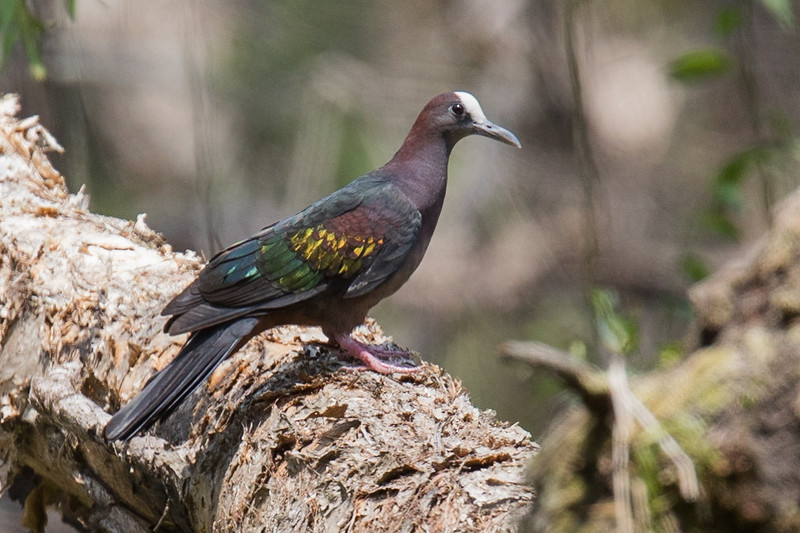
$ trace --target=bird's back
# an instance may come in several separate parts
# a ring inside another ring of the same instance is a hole
[[[263,229],[248,239],[235,244],[213,257],[191,285],[178,295],[164,308],[163,315],[173,315],[165,329],[174,334],[200,329],[241,317],[272,313],[315,298],[339,297],[343,301],[367,296],[375,290],[381,299],[381,287],[396,274],[401,273],[408,257],[413,254],[422,220],[421,214],[393,180],[379,169],[356,180],[298,213]]]

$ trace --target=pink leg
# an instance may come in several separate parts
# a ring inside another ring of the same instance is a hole
[[[345,351],[358,359],[368,368],[379,373],[385,374],[396,373],[411,373],[419,371],[421,367],[414,367],[400,366],[385,362],[380,359],[381,356],[393,355],[398,356],[401,352],[394,350],[388,350],[375,347],[371,347],[355,340],[346,334],[335,334],[332,339]]]

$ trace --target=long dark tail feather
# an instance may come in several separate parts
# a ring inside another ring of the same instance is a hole
[[[147,428],[166,415],[201,384],[223,360],[237,349],[251,336],[259,320],[255,318],[244,318],[234,322],[203,329],[193,334],[175,358],[146,384],[142,391],[112,417],[104,429],[104,435],[108,441],[129,438],[138,432]]]

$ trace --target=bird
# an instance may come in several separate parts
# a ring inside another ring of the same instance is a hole
[[[424,106],[401,146],[387,164],[360,177],[295,214],[271,225],[214,255],[194,280],[167,304],[161,314],[169,317],[163,330],[172,335],[190,333],[190,337],[172,361],[148,381],[141,392],[114,414],[103,430],[107,441],[126,440],[165,417],[206,379],[222,361],[244,346],[252,337],[269,328],[287,324],[320,326],[330,343],[368,369],[384,374],[415,372],[419,367],[410,365],[405,351],[364,344],[351,337],[352,330],[363,323],[370,308],[399,289],[416,269],[426,252],[443,205],[447,182],[449,156],[456,142],[470,135],[480,135],[520,148],[520,141],[510,130],[488,121],[477,99],[469,92],[457,91],[437,95]]]

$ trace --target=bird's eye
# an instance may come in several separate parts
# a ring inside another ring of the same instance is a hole
[[[465,111],[464,105],[461,103],[455,103],[450,107],[451,111],[455,116],[459,117],[463,115],[464,115]]]

